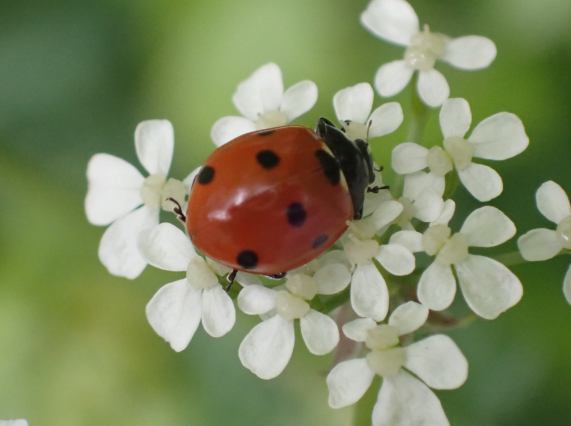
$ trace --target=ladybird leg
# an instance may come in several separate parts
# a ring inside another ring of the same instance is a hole
[[[285,277],[287,273],[288,272],[281,272],[281,273],[266,275],[268,278],[273,279],[281,279]]]
[[[379,173],[384,171],[384,166],[380,166],[378,167],[374,167],[374,170]]]
[[[228,281],[228,285],[225,287],[225,291],[228,292],[229,292],[235,280],[238,270],[236,269],[234,269],[227,275],[226,280]]]
[[[368,193],[373,193],[377,194],[380,190],[387,190],[391,188],[387,185],[383,185],[385,186],[378,186],[368,187],[367,190]]]
[[[179,202],[173,198],[171,197],[170,197],[165,200],[173,202],[175,206],[173,209],[173,213],[175,213],[178,219],[182,221],[184,224],[186,221],[186,217],[182,210],[182,208]]]

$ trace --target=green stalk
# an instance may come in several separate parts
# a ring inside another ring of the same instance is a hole
[[[352,426],[370,426],[372,423],[372,416],[373,408],[376,402],[381,383],[381,380],[379,376],[375,376],[374,380],[366,393],[357,403],[354,409]]]

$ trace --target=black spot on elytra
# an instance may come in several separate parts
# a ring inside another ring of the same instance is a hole
[[[242,267],[246,269],[251,269],[256,267],[258,263],[258,257],[255,251],[249,250],[242,250],[237,256],[236,260],[238,264]]]
[[[260,136],[268,136],[272,135],[275,131],[276,130],[261,130],[263,131],[259,131],[256,133]]]
[[[319,161],[323,169],[323,171],[326,177],[332,185],[337,185],[340,181],[340,168],[338,163],[336,159],[330,154],[322,149],[318,149],[320,150],[315,151],[315,156]]]
[[[304,208],[302,204],[298,202],[294,202],[288,206],[286,211],[287,219],[289,224],[295,227],[299,227],[303,225],[307,217],[307,213]]]
[[[328,238],[329,237],[325,234],[319,234],[314,240],[312,244],[312,248],[316,249],[323,245],[327,240]]]
[[[258,162],[263,168],[267,169],[271,169],[275,167],[279,164],[280,160],[279,156],[275,152],[271,150],[262,150],[257,153],[256,158]]]
[[[199,184],[203,184],[204,185],[210,183],[214,178],[215,173],[215,169],[210,166],[206,165],[204,166],[203,166],[196,179]]]

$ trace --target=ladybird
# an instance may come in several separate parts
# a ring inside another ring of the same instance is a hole
[[[276,276],[307,263],[331,246],[346,230],[348,220],[361,218],[365,192],[374,179],[372,162],[366,141],[353,141],[326,119],[321,117],[315,130],[300,126],[284,126],[248,133],[238,137],[215,150],[208,158],[193,182],[189,197],[186,221],[188,233],[195,247],[205,255],[233,269],[254,273]]]

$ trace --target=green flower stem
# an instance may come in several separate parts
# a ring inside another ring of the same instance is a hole
[[[411,141],[419,144],[423,144],[422,142],[424,130],[428,120],[430,110],[419,97],[416,88],[418,78],[418,74],[415,72],[411,86],[411,91],[412,97],[411,101],[412,119],[410,123],[407,137],[407,141]]]
[[[311,308],[320,312],[324,313],[328,313],[347,302],[350,296],[349,287],[342,292],[329,296],[319,296],[313,299],[310,304]]]
[[[370,426],[372,423],[372,414],[374,406],[376,402],[381,383],[380,377],[376,376],[368,390],[363,397],[359,400],[355,406],[353,416],[353,426]]]
[[[443,197],[444,201],[452,198],[459,185],[460,181],[459,182],[459,177],[456,171],[453,171],[446,176],[446,182],[445,189]]]

